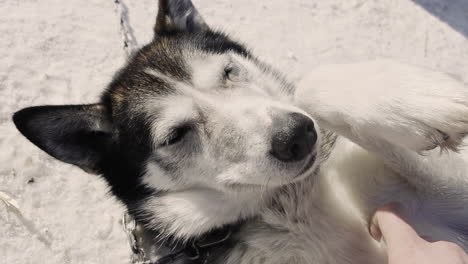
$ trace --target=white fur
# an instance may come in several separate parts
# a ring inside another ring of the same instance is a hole
[[[444,182],[455,181],[451,188],[459,188],[458,182],[467,183],[465,164],[452,154],[448,162],[454,164],[455,168],[447,171],[440,170],[445,164],[438,160],[447,158],[434,153],[422,156],[417,154],[436,147],[455,150],[461,146],[462,139],[468,131],[468,87],[447,74],[386,60],[361,63],[329,66],[317,69],[303,80],[296,93],[297,102],[319,121],[321,125],[350,139],[385,159],[386,163],[417,186],[424,185],[424,189],[431,188],[442,177]],[[463,183],[462,188],[467,186]]]
[[[307,89],[298,89],[296,96],[300,102],[306,103],[305,107],[330,128],[339,132],[350,131],[345,136],[359,137],[363,141],[372,136],[372,140],[384,140],[390,143],[417,151],[427,150],[439,146],[453,148],[459,145],[466,131],[467,123],[466,115],[468,108],[468,90],[457,80],[446,74],[395,62],[388,60],[382,60],[363,63],[338,65],[320,67],[307,76],[299,87],[307,86]],[[449,140],[443,140],[448,135]]]
[[[221,55],[205,54],[206,55],[197,56],[190,61],[191,76],[194,76],[192,81],[195,87],[199,89],[204,90],[219,89],[218,84],[219,79],[223,74],[224,69],[229,62],[229,57],[225,55]]]
[[[238,236],[243,240],[228,253],[224,263],[322,263],[336,264],[353,263],[385,263],[385,249],[368,235],[368,220],[377,207],[392,201],[403,203],[401,213],[419,234],[430,240],[448,240],[468,249],[468,213],[466,209],[468,198],[467,155],[430,150],[436,147],[453,150],[458,148],[464,135],[468,132],[468,89],[446,74],[384,60],[358,64],[328,66],[315,70],[297,87],[294,102],[315,119],[320,126],[340,134],[327,160],[320,165],[320,172],[301,181],[287,185],[280,189],[263,186],[265,174],[275,174],[275,168],[255,157],[265,150],[260,147],[263,143],[244,149],[254,143],[247,141],[233,146],[227,151],[252,151],[253,163],[241,163],[233,167],[225,160],[209,155],[197,160],[201,167],[191,166],[187,174],[204,176],[214,175],[198,185],[185,185],[184,189],[147,201],[147,210],[159,216],[159,227],[182,238],[200,233],[223,224],[256,215],[257,219],[248,221]],[[235,91],[226,99],[213,94],[202,94],[203,103],[190,94],[196,105],[209,106],[211,116],[215,121],[207,125],[215,129],[234,123],[232,137],[238,128],[260,141],[267,135],[261,132],[269,127],[259,116],[268,119],[268,115],[255,115],[276,104],[298,112],[303,111],[284,103],[266,101],[254,96]],[[221,187],[228,182],[256,184],[232,189]],[[203,146],[227,147],[217,141],[204,141]],[[224,142],[231,142],[234,138],[217,135]],[[258,83],[250,81],[251,91],[255,91]],[[150,169],[145,177],[155,176]],[[262,71],[250,69],[249,74]],[[259,183],[250,177],[259,177]]]
[[[456,243],[467,249],[468,214],[466,205],[468,201],[467,153],[441,153],[437,150],[426,152],[422,156],[417,152],[437,146],[456,148],[462,137],[468,130],[467,88],[447,75],[415,67],[387,61],[376,61],[359,64],[327,66],[311,73],[298,87],[296,93],[296,102],[318,121],[321,125],[351,139],[339,138],[329,158],[321,167],[321,171],[315,180],[306,180],[291,188],[278,198],[287,213],[279,214],[273,209],[267,209],[258,225],[270,224],[270,230],[244,234],[246,242],[251,247],[238,260],[233,252],[229,263],[362,263],[385,263],[385,254],[383,248],[370,238],[367,230],[369,217],[377,207],[392,201],[400,202],[403,206],[401,213],[420,235],[432,241],[444,240]],[[440,131],[451,138],[440,137]],[[287,233],[274,234],[281,230],[287,230]]]
[[[213,228],[217,228],[221,227],[225,224],[248,218],[257,213],[257,210],[264,201],[258,197],[258,192],[245,192],[241,195],[233,193],[228,193],[215,190],[208,188],[191,188],[189,189],[165,194],[155,199],[151,199],[145,203],[145,210],[153,213],[158,216],[158,221],[153,223],[159,230],[165,231],[165,234],[172,234],[182,240],[195,236],[199,236]]]
[[[189,52],[185,55],[192,77],[190,82],[184,82],[151,68],[145,69],[146,73],[158,78],[172,86],[175,92],[171,95],[159,98],[149,97],[141,105],[150,116],[152,121],[151,132],[154,143],[154,155],[166,161],[173,161],[177,166],[177,175],[169,175],[151,157],[147,162],[143,183],[153,189],[168,191],[162,195],[145,201],[142,209],[153,222],[153,226],[162,229],[175,236],[183,238],[200,234],[218,226],[255,215],[262,204],[268,203],[270,194],[273,189],[301,176],[302,170],[310,161],[312,154],[305,161],[283,164],[270,156],[273,118],[279,115],[285,115],[292,112],[308,114],[292,104],[291,97],[287,98],[282,92],[284,84],[275,79],[272,73],[258,66],[256,62],[232,53],[221,55]],[[184,122],[194,122],[194,130],[183,143],[168,147],[162,144],[172,127]],[[223,79],[226,66],[236,67],[236,72],[228,79]],[[282,99],[272,98],[273,93]]]

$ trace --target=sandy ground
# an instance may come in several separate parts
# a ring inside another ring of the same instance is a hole
[[[119,221],[123,210],[117,201],[108,195],[105,184],[97,178],[69,165],[63,164],[49,157],[25,140],[15,129],[11,121],[11,113],[23,107],[42,104],[69,104],[94,102],[115,71],[123,65],[126,57],[120,23],[120,12],[113,0],[0,0],[0,197],[9,197],[18,203],[19,211],[0,203],[0,263],[128,263],[130,251]],[[262,58],[286,73],[295,82],[308,71],[319,64],[355,61],[380,57],[388,57],[456,74],[468,83],[468,0],[462,0],[288,0],[253,1],[249,0],[193,0],[208,23],[226,31],[246,43]],[[156,0],[124,1],[129,8],[125,21],[133,30],[136,42],[141,45],[152,39],[152,30],[156,9]]]

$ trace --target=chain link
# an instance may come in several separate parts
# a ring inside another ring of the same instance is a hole
[[[131,260],[132,264],[151,264],[151,261],[146,258],[144,250],[139,246],[137,242],[136,229],[136,222],[134,218],[127,213],[124,213],[122,220],[123,228],[126,234],[133,254],[132,253]]]

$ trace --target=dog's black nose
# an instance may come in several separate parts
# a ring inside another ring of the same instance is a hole
[[[317,134],[315,130],[313,121],[304,115],[297,113],[291,113],[284,117],[275,119],[273,125],[273,135],[271,149],[271,154],[280,161],[287,162],[299,161],[303,159],[312,152],[314,146],[317,140]]]

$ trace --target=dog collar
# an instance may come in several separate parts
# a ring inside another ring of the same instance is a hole
[[[207,233],[183,243],[179,241],[172,241],[169,243],[162,244],[155,240],[159,234],[151,230],[144,229],[142,225],[138,223],[131,215],[125,213],[122,220],[123,226],[129,240],[130,246],[133,252],[132,259],[132,264],[206,264],[217,256],[222,248],[227,246],[232,240],[232,233],[239,228],[241,224],[227,225],[218,229],[213,230]]]

